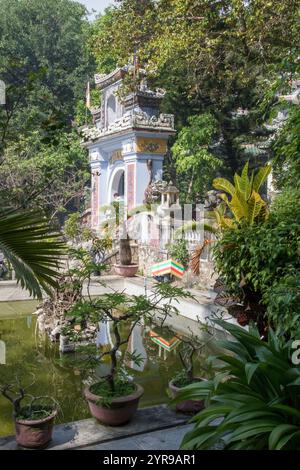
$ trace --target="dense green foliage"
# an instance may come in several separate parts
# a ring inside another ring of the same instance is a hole
[[[84,194],[84,188],[89,178],[87,163],[87,151],[81,148],[79,139],[72,129],[73,120],[78,112],[78,102],[84,99],[87,81],[94,71],[94,61],[88,50],[88,43],[91,27],[86,17],[85,7],[79,3],[69,0],[0,0],[1,15],[0,22],[0,79],[6,84],[6,104],[0,107],[0,196],[3,203],[17,208],[40,207],[52,218],[59,215],[64,211],[79,207]]]
[[[299,106],[295,106],[290,111],[289,117],[275,142],[274,147],[275,156],[274,161],[276,180],[276,186],[280,188],[287,187],[299,187],[300,177],[299,179],[300,171],[300,110]]]
[[[217,141],[217,124],[215,119],[210,113],[197,116],[191,116],[188,120],[188,126],[183,127],[179,133],[176,141],[172,148],[176,168],[178,176],[178,182],[181,189],[181,196],[187,202],[204,202],[197,200],[209,190],[212,179],[216,172],[222,165],[222,161],[211,153],[210,147]]]
[[[183,438],[182,449],[207,449],[216,444],[220,444],[227,450],[277,450],[300,449],[300,367],[292,363],[292,351],[289,344],[282,346],[271,330],[268,343],[262,341],[257,330],[252,326],[248,332],[241,328],[220,320],[216,324],[223,328],[233,336],[234,340],[219,341],[218,345],[226,350],[222,355],[212,358],[217,372],[212,380],[194,383],[181,391],[176,400],[189,399],[199,400],[205,398],[208,406],[193,418],[194,428]],[[213,422],[217,419],[222,420],[217,424]]]
[[[88,51],[86,45],[88,37],[88,23],[85,17],[85,7],[79,3],[68,0],[0,0],[1,15],[0,22],[0,76],[6,85],[6,106],[0,108],[0,141],[3,146],[13,140],[18,140],[19,136],[33,131],[37,132],[44,141],[51,141],[55,136],[56,131],[70,127],[74,114],[76,102],[85,92],[87,76],[92,72]]]
[[[64,212],[68,208],[79,206],[83,199],[86,184],[89,180],[88,162],[86,150],[82,148],[79,138],[75,132],[63,133],[58,132],[56,136],[57,142],[45,144],[38,140],[36,134],[22,138],[15,144],[11,144],[6,151],[4,160],[0,168],[0,195],[3,205],[10,205],[21,208],[38,207],[45,210],[52,218]]]
[[[177,130],[184,130],[174,148],[174,157],[168,156],[166,170],[173,177],[176,167],[180,184],[184,189],[182,200],[186,197],[202,198],[209,182],[219,169],[219,159],[223,163],[222,174],[231,174],[242,166],[245,160],[251,159],[251,164],[263,163],[270,155],[270,135],[274,132],[263,126],[278,101],[277,94],[299,70],[299,43],[298,39],[299,19],[299,2],[292,0],[284,2],[279,0],[247,2],[240,0],[172,0],[168,1],[160,0],[117,0],[112,8],[95,22],[92,45],[99,71],[107,72],[115,66],[132,62],[135,52],[141,66],[147,70],[151,84],[165,88],[167,93],[163,111],[175,113]],[[211,130],[211,121],[207,119],[208,112],[216,123],[218,139],[213,142],[204,142],[206,152],[201,148],[203,136]],[[196,166],[193,189],[189,194],[189,185],[195,162]],[[197,122],[201,128],[195,132]]]
[[[168,245],[168,256],[183,265],[185,269],[187,269],[189,265],[189,252],[187,248],[187,243],[185,239],[176,239],[172,244]]]
[[[225,230],[215,246],[214,253],[217,270],[232,293],[240,294],[241,289],[247,289],[257,296],[257,301],[261,303],[267,313],[267,317],[269,321],[280,335],[297,337],[300,333],[300,324],[299,293],[298,289],[300,268],[300,220],[299,216],[300,198],[299,191],[289,189],[278,196],[273,205],[267,222],[250,226],[246,223],[235,230]]]

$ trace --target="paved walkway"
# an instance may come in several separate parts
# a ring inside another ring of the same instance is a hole
[[[115,450],[179,450],[183,437],[188,431],[192,429],[193,425],[183,425],[143,434],[137,436],[121,439],[82,448],[81,450],[108,450],[106,451]]]

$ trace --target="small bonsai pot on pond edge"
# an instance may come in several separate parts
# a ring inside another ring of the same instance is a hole
[[[121,396],[113,399],[107,404],[101,404],[103,397],[96,395],[91,392],[91,387],[85,389],[84,393],[88,403],[92,416],[102,423],[111,426],[116,426],[124,424],[130,421],[134,415],[138,407],[139,401],[145,390],[139,385],[135,384],[135,390],[129,395]]]
[[[202,350],[203,346],[196,336],[192,333],[192,337],[184,339],[182,336],[178,352],[183,368],[169,383],[169,389],[171,397],[176,401],[176,411],[187,413],[196,413],[204,408],[204,400],[184,400],[182,401],[176,400],[178,394],[187,386],[196,382],[205,381],[206,379],[201,377],[197,377],[194,373],[194,368],[193,359],[196,352]]]
[[[42,419],[34,420],[16,418],[15,420],[16,438],[17,444],[22,447],[32,449],[42,449],[46,447],[52,439],[54,421],[57,415],[58,411],[53,409],[52,413],[48,416]]]
[[[27,393],[27,389],[34,385],[35,380],[29,385],[24,387],[16,376],[16,382],[4,385],[0,385],[0,393],[12,403],[16,434],[16,440],[18,445],[25,448],[34,449],[42,449],[46,447],[52,439],[53,425],[58,412],[59,405],[52,397],[46,396],[35,397]],[[21,404],[26,398],[26,403],[23,407]]]
[[[183,400],[183,401],[176,403],[176,411],[184,413],[197,413],[202,410],[205,406],[204,404],[204,400]],[[174,379],[169,382],[168,388],[173,399],[175,399],[180,391],[185,387],[178,387],[175,385],[176,381],[176,379]],[[199,381],[205,380],[206,379],[196,378],[195,377],[194,382]]]

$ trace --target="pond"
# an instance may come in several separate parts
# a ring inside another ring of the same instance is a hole
[[[35,302],[29,301],[16,302],[0,302],[0,340],[6,343],[6,364],[0,364],[0,379],[1,383],[11,381],[16,374],[30,383],[30,373],[34,374],[36,382],[30,390],[31,394],[53,396],[60,404],[62,412],[56,422],[68,422],[91,417],[83,395],[87,375],[75,365],[61,360],[58,344],[50,342],[48,338],[38,332],[36,326],[36,316],[32,314],[36,306]],[[132,374],[137,382],[144,387],[145,393],[140,403],[142,407],[168,402],[167,386],[168,382],[181,367],[176,345],[171,353],[165,350],[151,336],[151,331],[140,327],[136,332],[129,346],[130,350],[140,349],[145,360],[140,370],[132,370]],[[12,413],[11,405],[7,400],[0,396],[0,436],[13,434]],[[207,346],[196,359],[195,364],[197,375],[206,375],[208,350]],[[195,322],[178,316],[177,331],[181,332],[198,326]],[[169,331],[160,331],[159,335],[169,343],[172,339]],[[127,364],[130,366],[136,369],[133,364]]]

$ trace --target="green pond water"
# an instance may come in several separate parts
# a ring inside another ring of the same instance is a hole
[[[34,374],[36,381],[30,391],[32,395],[46,395],[54,397],[60,404],[62,412],[56,422],[69,422],[90,417],[88,407],[83,397],[83,391],[87,378],[85,373],[74,364],[62,363],[58,345],[51,343],[47,337],[36,330],[36,316],[32,314],[36,307],[36,303],[31,301],[17,302],[0,302],[0,340],[6,343],[6,364],[0,364],[0,382],[10,382],[17,375],[28,384],[31,380],[30,373]],[[142,371],[132,370],[132,375],[144,388],[145,392],[139,406],[146,406],[168,402],[167,387],[168,382],[181,367],[178,355],[176,350],[159,355],[159,346],[150,339],[149,331],[144,331],[137,342],[138,346],[143,345],[146,358]],[[11,404],[0,395],[0,436],[8,435],[13,433],[12,414]],[[205,375],[201,367],[206,361],[208,353],[207,347],[195,360],[195,371],[201,375]],[[188,320],[182,317],[178,321],[178,331],[186,329]],[[171,338],[169,332],[160,332],[167,339]],[[195,328],[196,323],[192,322],[189,328]],[[107,363],[100,367],[107,368]]]

